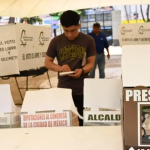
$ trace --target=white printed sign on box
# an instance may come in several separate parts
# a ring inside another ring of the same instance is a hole
[[[120,113],[122,94],[122,84],[121,79],[85,79],[84,82],[84,108],[87,108],[85,109],[84,110],[84,125],[93,125],[96,123],[97,125],[103,123],[101,124],[105,124],[109,125],[111,123],[120,123]]]
[[[22,106],[21,112],[22,114],[22,118],[21,123],[23,128],[23,124],[25,127],[30,127],[31,125],[29,126],[27,122],[32,122],[32,126],[34,124],[36,124],[36,122],[40,122],[43,123],[43,121],[48,123],[52,121],[53,121],[54,125],[52,124],[54,126],[76,126],[78,122],[78,117],[82,119],[84,118],[78,113],[78,112],[74,104],[72,97],[71,91],[70,89],[54,88],[50,88],[52,89],[48,89],[33,91],[27,91],[25,95],[24,102]],[[38,120],[35,118],[38,118],[40,114],[44,115],[40,117],[42,119]],[[23,117],[27,118],[29,119],[24,120],[23,121]],[[50,117],[52,116],[55,116],[55,118]],[[24,125],[24,123],[27,123],[27,124]],[[32,116],[33,114],[33,118],[32,120]],[[65,118],[63,117],[61,116],[65,116]],[[68,121],[67,122],[67,123],[64,122]],[[43,97],[44,95],[44,99]],[[35,113],[35,117],[34,115]],[[48,114],[48,118],[47,116]],[[69,123],[70,121],[70,125]]]
[[[18,58],[17,45],[16,34],[15,25],[8,25],[6,26],[0,26],[0,36],[1,34],[0,39],[0,76],[10,75],[15,74],[19,74]]]
[[[61,126],[63,127],[68,126],[69,128],[70,124],[70,115],[69,111],[65,111],[67,112],[58,112],[42,113],[26,114],[22,114],[21,117],[21,126],[22,128],[43,127],[57,127]]]

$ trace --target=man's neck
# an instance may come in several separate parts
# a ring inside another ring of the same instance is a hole
[[[93,32],[97,37],[100,33],[99,31],[99,33],[95,33]]]

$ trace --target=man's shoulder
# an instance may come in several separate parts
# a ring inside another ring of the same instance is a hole
[[[87,34],[90,36],[93,36],[93,33],[91,32]]]
[[[93,41],[93,39],[90,34],[85,34],[81,32],[80,35],[81,33],[82,38],[85,38],[83,39],[88,41],[91,40]]]
[[[65,37],[64,36],[62,33],[61,35],[59,35],[55,37],[50,41],[55,42],[56,42]]]
[[[100,36],[102,37],[106,37],[104,33],[100,32]]]

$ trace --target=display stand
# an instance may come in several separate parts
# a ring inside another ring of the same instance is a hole
[[[78,123],[78,115],[81,119],[82,118],[78,113],[73,102],[72,97],[71,90],[69,89],[55,88],[51,88],[53,89],[49,89],[34,91],[27,91],[25,96],[21,111],[21,126],[25,128],[32,127],[44,127],[63,126],[76,126]]]
[[[52,86],[50,80],[49,74],[48,73],[48,69],[44,68],[46,67],[42,67],[40,68],[35,70],[21,71],[19,75],[12,75],[0,77],[4,80],[6,80],[12,77],[14,77],[16,82],[17,87],[22,100],[23,102],[23,97],[21,93],[21,89],[25,89],[27,91],[30,89],[41,89],[43,88],[38,88],[40,87],[36,88],[33,88],[28,86],[29,82],[28,84],[28,77],[31,76],[35,77],[41,75],[42,75],[46,72],[47,73],[47,77],[49,82],[49,88],[53,87]],[[19,87],[19,84],[17,80],[18,77],[26,77],[26,86],[25,88],[21,87]],[[23,105],[21,104],[15,104],[18,105]],[[46,89],[45,87],[44,89]]]
[[[16,107],[12,98],[10,90],[10,85],[4,84],[5,85],[0,85],[0,128],[7,128],[20,127],[20,110],[22,110],[18,107]]]
[[[103,125],[101,124],[110,125],[116,123],[120,123],[120,116],[121,112],[120,112],[122,96],[122,88],[121,79],[85,79],[84,82],[84,108],[86,108],[84,111],[84,125]],[[116,117],[117,115],[117,119]]]

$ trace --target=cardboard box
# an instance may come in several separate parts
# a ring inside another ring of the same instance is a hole
[[[48,27],[38,26],[34,26],[29,24],[25,24],[20,23],[16,24],[9,24],[4,26],[0,26],[0,34],[1,32],[0,41],[0,76],[5,76],[9,75],[20,74],[20,71],[23,71],[32,69],[36,69],[44,66],[46,51],[50,42],[51,37],[50,34],[50,30]]]
[[[72,126],[76,126],[78,123],[78,115],[81,119],[82,118],[78,113],[73,102],[71,91],[70,89],[57,88],[54,88],[50,89],[34,91],[28,91],[25,96],[21,111],[21,127],[26,127],[24,128],[33,127],[44,127]]]
[[[20,108],[16,107],[12,98],[12,96],[10,90],[10,85],[6,84],[0,84],[0,128],[13,128],[20,127]]]
[[[122,70],[123,90],[123,94],[122,125],[123,135],[124,141],[124,150],[149,150],[150,148],[150,134],[149,129],[150,131],[150,127],[148,124],[147,129],[145,123],[150,124],[149,116],[150,104],[150,68],[150,58],[149,60],[150,52],[150,45],[141,45],[135,46],[137,45],[131,46],[133,45],[129,46],[123,46],[122,57]],[[143,116],[147,118],[142,123],[143,117]],[[145,129],[146,132],[145,135],[143,134]],[[145,115],[142,115],[144,111]]]
[[[121,114],[120,110],[121,106],[120,102],[122,99],[122,83],[121,79],[85,79],[84,82],[84,109],[85,107],[84,114],[84,124],[85,126],[94,125],[109,125],[120,124],[121,120],[120,118]]]

